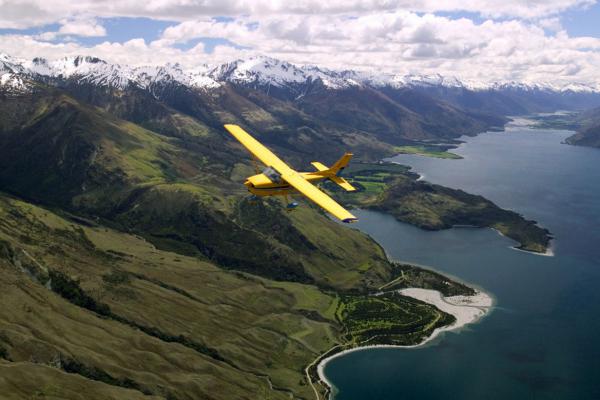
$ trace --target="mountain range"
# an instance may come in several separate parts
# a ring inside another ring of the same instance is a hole
[[[0,371],[15,397],[75,398],[86,392],[90,399],[123,398],[183,399],[314,398],[315,389],[305,368],[329,348],[355,340],[348,330],[346,305],[400,276],[398,268],[369,237],[331,221],[321,210],[306,203],[290,214],[275,199],[253,204],[241,183],[256,171],[248,153],[222,129],[224,123],[239,123],[300,170],[316,159],[330,165],[345,150],[353,151],[358,161],[377,161],[407,144],[451,146],[462,136],[502,128],[511,112],[553,109],[571,95],[587,107],[599,98],[596,91],[517,86],[476,89],[442,77],[415,77],[385,81],[357,72],[336,72],[263,58],[187,70],[175,64],[161,67],[127,67],[88,57],[22,61],[3,54],[0,58],[0,278]],[[460,199],[488,217],[502,214],[499,208],[481,198],[413,182],[417,177],[404,177],[403,202],[414,201],[418,208],[406,204],[405,217],[438,218],[431,208],[448,208],[453,218]],[[402,301],[412,328],[401,333],[408,344],[427,333],[416,328],[435,329],[436,325],[422,315],[440,317],[432,306],[407,298]],[[536,230],[546,240],[547,232],[513,212],[509,218]]]
[[[147,87],[156,82],[172,80],[190,86],[209,89],[217,87],[226,82],[246,85],[250,84],[263,85],[287,89],[300,88],[312,82],[320,81],[326,87],[332,89],[341,89],[354,86],[389,87],[434,87],[457,88],[475,91],[496,91],[511,90],[586,93],[600,92],[600,83],[595,85],[573,83],[565,86],[559,86],[550,82],[527,83],[513,81],[491,82],[462,81],[455,77],[438,75],[396,74],[347,70],[337,71],[310,65],[297,66],[288,62],[264,56],[259,56],[217,65],[201,64],[194,68],[184,68],[178,64],[169,64],[162,66],[146,66],[138,67],[109,63],[96,57],[84,56],[72,56],[54,60],[49,60],[38,57],[31,60],[18,59],[0,52],[0,60],[3,73],[11,73],[68,78],[75,75],[83,80],[122,88],[130,84]]]
[[[6,89],[27,90],[26,80],[56,81],[74,79],[79,82],[122,89],[133,86],[152,92],[157,87],[175,84],[209,91],[219,88],[227,83],[260,89],[292,99],[299,99],[316,89],[345,90],[352,88],[365,88],[393,90],[420,89],[437,95],[446,100],[453,99],[460,105],[471,107],[476,106],[469,98],[490,94],[506,96],[519,103],[513,96],[524,96],[532,98],[522,104],[512,104],[515,108],[505,109],[505,114],[531,111],[530,107],[544,107],[543,103],[563,105],[569,109],[580,107],[581,100],[572,105],[572,98],[598,102],[597,96],[600,91],[600,82],[595,85],[573,83],[565,86],[559,86],[551,82],[526,83],[513,81],[491,82],[462,81],[457,78],[439,75],[407,75],[347,70],[335,71],[314,66],[300,66],[268,57],[257,57],[216,65],[201,64],[193,68],[184,68],[178,64],[135,67],[111,63],[91,56],[75,56],[54,60],[39,58],[28,60],[17,59],[6,54],[0,54],[0,83]],[[562,102],[554,98],[559,95],[564,98]]]

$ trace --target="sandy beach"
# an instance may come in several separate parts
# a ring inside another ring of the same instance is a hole
[[[466,325],[477,321],[488,313],[492,307],[494,302],[491,296],[483,292],[479,291],[473,296],[457,296],[445,297],[439,292],[435,290],[416,288],[407,288],[398,291],[403,295],[417,299],[433,305],[445,312],[454,316],[456,320],[453,324],[435,329],[431,335],[418,344],[409,346],[389,345],[379,345],[363,346],[350,349],[337,353],[320,361],[317,367],[319,379],[333,389],[334,387],[324,373],[324,368],[329,361],[348,353],[373,348],[416,348],[424,345],[430,342],[434,339],[441,333],[447,331],[459,330]]]
[[[456,318],[456,322],[441,329],[449,330],[461,328],[465,325],[476,321],[484,315],[492,305],[493,301],[491,297],[483,292],[479,292],[473,296],[460,296],[444,297],[439,291],[417,288],[409,288],[398,291],[403,295],[417,299],[436,306],[440,310],[452,315]]]

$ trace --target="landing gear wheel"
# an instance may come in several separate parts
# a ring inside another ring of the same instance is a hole
[[[292,200],[291,202],[290,199],[288,196],[289,195],[284,195],[285,200],[287,204],[286,207],[286,211],[290,212],[297,208],[299,204],[296,202]]]

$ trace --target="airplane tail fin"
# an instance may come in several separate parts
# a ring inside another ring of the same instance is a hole
[[[353,155],[352,153],[346,153],[330,168],[326,167],[326,166],[319,162],[313,162],[311,163],[321,174],[340,186],[347,191],[355,191],[356,189],[347,181],[343,178],[336,175],[343,170],[348,164],[350,160]]]
[[[353,155],[352,153],[345,153],[330,169],[333,174],[336,175],[348,165]]]

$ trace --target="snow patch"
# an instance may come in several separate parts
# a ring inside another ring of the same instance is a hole
[[[123,89],[132,86],[153,91],[159,85],[179,84],[195,88],[208,90],[217,88],[227,82],[245,85],[256,85],[294,90],[301,96],[306,85],[321,84],[325,89],[335,90],[361,86],[402,88],[403,87],[436,87],[463,88],[476,91],[497,90],[540,91],[591,93],[600,92],[600,83],[591,86],[581,83],[573,83],[561,86],[551,82],[500,82],[488,83],[471,80],[461,80],[456,77],[433,74],[426,75],[412,74],[405,75],[384,73],[375,71],[335,71],[311,65],[298,65],[268,57],[260,56],[214,66],[202,64],[188,70],[177,64],[136,67],[109,63],[96,57],[86,56],[74,56],[51,60],[38,57],[28,61],[16,59],[7,54],[0,53],[0,73],[19,74],[19,78],[4,76],[2,85],[25,85],[28,79],[50,78],[57,79],[72,79],[78,82]]]

